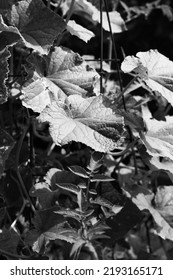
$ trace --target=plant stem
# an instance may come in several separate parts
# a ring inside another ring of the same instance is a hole
[[[50,0],[47,0],[47,6],[50,10]]]
[[[14,72],[13,74],[14,66],[14,60],[13,49],[11,46],[10,51],[11,55],[9,61],[9,73],[10,77],[9,79],[9,83],[13,82],[13,78]],[[10,133],[12,136],[13,128],[13,101],[11,97],[11,91],[8,92],[10,92],[9,99],[9,110],[10,126]]]
[[[19,170],[20,166],[19,168],[19,158],[23,142],[27,132],[29,128],[30,127],[26,126],[19,141],[17,150],[16,159],[16,163],[15,161],[16,167],[16,171],[20,185],[24,194],[28,200],[33,211],[34,213],[35,211],[35,209],[30,198],[25,186]]]
[[[110,20],[108,7],[107,0],[104,0],[106,11],[108,21],[110,32],[110,34],[112,41],[114,53],[116,60],[116,64],[118,76],[119,83],[121,92],[123,91],[123,87],[121,79],[120,70],[118,63],[117,51],[116,48],[114,37],[112,32],[112,28]],[[122,96],[124,108],[126,111],[125,99],[124,101],[124,96]]]
[[[138,77],[134,77],[126,86],[121,92],[117,98],[116,100],[119,101],[120,97],[121,99],[123,95],[125,98],[125,94],[128,88],[136,81]],[[127,92],[126,96],[128,94]]]
[[[101,37],[100,42],[101,46],[100,53],[100,92],[103,93],[103,26],[102,28],[103,22],[103,2],[104,1],[100,0],[100,39]]]
[[[68,11],[66,19],[66,22],[67,24],[70,19],[73,13],[73,8],[75,1],[76,0],[72,0],[71,3],[70,7]]]
[[[138,141],[140,139],[137,139],[135,140],[128,145],[126,149],[121,152],[108,152],[108,154],[115,156],[121,156],[127,153],[129,149],[133,148]]]

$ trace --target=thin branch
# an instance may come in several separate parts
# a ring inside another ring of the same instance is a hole
[[[104,0],[106,11],[108,21],[110,32],[110,34],[112,41],[114,53],[116,60],[116,65],[118,74],[118,78],[121,92],[123,91],[123,87],[120,73],[120,69],[118,64],[118,60],[116,46],[113,34],[112,29],[109,13],[108,7],[107,0]],[[124,96],[122,96],[124,108],[126,111],[126,106],[124,98]]]
[[[75,3],[75,0],[72,0],[71,3],[70,7],[68,11],[66,19],[66,22],[67,24],[70,19],[73,13],[73,7]]]
[[[125,154],[131,149],[135,146],[139,139],[137,139],[135,140],[129,144],[126,148],[126,149],[121,152],[108,152],[108,154],[115,156],[123,156]]]
[[[100,79],[100,92],[103,93],[103,72],[102,74],[103,70],[103,0],[100,0],[100,46],[101,44],[100,48],[101,46],[100,53],[100,73],[101,71],[100,76],[101,76]]]
[[[24,194],[28,200],[33,211],[34,213],[35,211],[35,209],[30,198],[25,186],[19,170],[19,160],[20,154],[24,139],[28,130],[30,125],[29,123],[29,126],[26,126],[18,143],[18,146],[17,151],[15,165],[16,163],[16,171],[20,185]]]

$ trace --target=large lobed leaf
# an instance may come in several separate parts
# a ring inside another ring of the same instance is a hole
[[[67,98],[66,104],[59,102],[55,102],[45,108],[38,118],[41,122],[48,122],[50,126],[50,133],[52,137],[54,142],[58,145],[63,145],[68,143],[72,141],[80,142],[85,144],[97,151],[103,152],[107,152],[116,148],[122,143],[123,139],[122,135],[124,131],[123,126],[123,119],[118,113],[114,113],[112,109],[108,107],[105,100],[102,96],[96,97],[92,97],[85,99],[78,95],[74,95]]]
[[[47,56],[40,57],[36,54],[31,55],[28,61],[34,65],[32,69],[26,69],[32,77],[23,89],[23,105],[37,112],[41,112],[46,106],[50,104],[55,100],[61,99],[65,99],[69,95],[74,94],[85,95],[89,92],[92,93],[93,87],[99,76],[95,70],[89,67],[83,59],[76,53],[66,48],[60,47],[56,47],[54,51]]]
[[[173,104],[173,62],[168,59],[168,58],[161,54],[156,50],[149,50],[151,51],[143,52],[137,52],[136,57],[132,56],[127,56],[123,62],[121,66],[122,71],[126,73],[135,72],[141,79],[150,89],[154,91],[158,91],[172,106]]]
[[[18,28],[23,38],[24,42],[26,46],[35,50],[43,54],[47,54],[54,41],[57,37],[59,35],[66,29],[66,25],[63,19],[45,6],[42,0],[24,0],[18,2],[9,10],[8,14],[8,18],[9,24],[13,26]]]
[[[146,133],[141,132],[141,138],[147,149],[147,152],[151,155],[155,157],[159,157],[159,156],[168,158],[173,161],[173,117],[171,116],[167,116],[165,117],[166,121],[159,121],[155,119],[152,119],[152,117],[147,107],[143,108],[143,118],[145,122],[147,131],[146,132]]]

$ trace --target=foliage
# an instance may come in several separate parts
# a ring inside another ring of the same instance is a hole
[[[154,13],[160,11],[167,22],[172,21],[172,9],[168,1],[155,1],[139,5],[134,1],[102,1],[102,5],[94,0],[73,1],[69,0],[26,0],[12,1],[0,1],[0,124],[0,258],[17,259],[37,259],[41,258],[54,259],[139,259],[148,258],[167,259],[172,258],[173,238],[173,216],[172,212],[173,202],[173,132],[172,128],[173,78],[171,55],[163,54],[155,48],[143,49],[136,53],[121,53],[121,38],[127,38],[133,24],[137,30],[136,20],[142,16],[147,23]],[[90,44],[101,43],[99,58],[94,50],[87,51]],[[76,52],[77,46],[81,47],[80,54]],[[103,51],[106,47],[108,55]]]

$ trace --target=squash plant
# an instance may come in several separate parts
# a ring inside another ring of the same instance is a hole
[[[68,259],[90,259],[121,258],[118,254],[122,253],[124,258],[133,259],[137,258],[139,249],[134,248],[137,241],[146,254],[152,255],[151,239],[156,236],[163,246],[165,252],[167,247],[171,248],[173,239],[172,217],[173,193],[173,142],[172,117],[170,113],[173,102],[173,62],[156,50],[151,49],[132,56],[127,56],[119,63],[117,56],[117,49],[114,33],[128,33],[128,22],[144,13],[146,19],[154,9],[160,9],[170,20],[169,6],[158,0],[143,6],[127,6],[126,2],[120,1],[54,0],[50,1],[34,0],[0,0],[0,101],[1,105],[0,152],[0,173],[1,179],[0,196],[1,200],[0,217],[0,253],[2,258],[27,259],[47,258]],[[86,44],[95,37],[95,28],[100,28],[101,50],[99,62],[85,54],[85,58],[62,44],[68,36],[73,41],[75,36]],[[155,100],[162,113],[156,119],[149,105],[150,100]],[[106,62],[103,58],[103,40],[109,40],[109,55]],[[85,19],[88,23],[89,29],[75,21],[76,17]],[[159,178],[161,171],[166,181],[160,184]],[[127,75],[129,82],[124,87],[124,81]],[[145,243],[141,243],[145,234]],[[116,67],[111,67],[114,60]],[[114,79],[109,78],[113,75]]]

